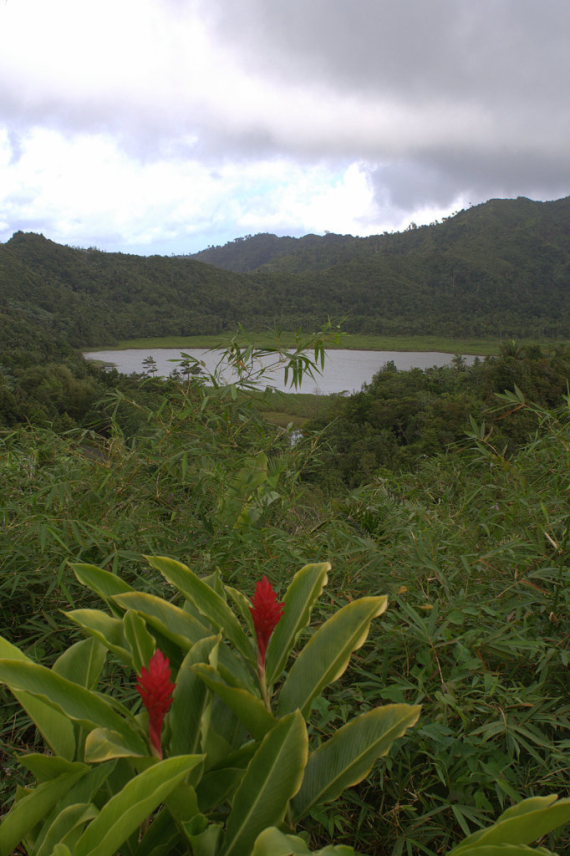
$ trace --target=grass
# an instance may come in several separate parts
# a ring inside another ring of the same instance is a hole
[[[346,333],[326,344],[328,349],[413,351],[435,351],[454,354],[458,353],[486,356],[498,354],[503,340],[496,338],[452,338],[436,336],[386,336]],[[114,350],[160,348],[224,348],[231,341],[232,333],[192,336],[172,336],[153,338],[137,338],[122,340],[111,348]],[[294,347],[298,340],[298,334],[287,331],[280,334],[261,332],[245,332],[241,338],[244,344],[254,344],[258,347]],[[568,345],[566,340],[519,339],[521,345],[537,344],[547,348],[560,344]]]
[[[325,418],[330,415],[338,396],[334,395],[317,395],[301,393],[286,393],[274,390],[261,393],[250,393],[256,407],[270,423],[286,428],[290,423],[296,427],[302,427],[307,421],[318,418]]]

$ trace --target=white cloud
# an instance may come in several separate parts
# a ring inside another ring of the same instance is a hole
[[[365,234],[448,213],[462,200],[477,202],[490,196],[526,194],[548,199],[570,193],[570,115],[567,109],[570,13],[566,0],[550,0],[546,5],[522,0],[430,0],[429,11],[414,0],[361,0],[355,5],[339,0],[178,0],[104,0],[95,5],[69,0],[0,0],[0,237],[20,227],[38,230],[57,240],[141,251],[193,248],[246,232],[272,229],[284,233],[327,230]]]

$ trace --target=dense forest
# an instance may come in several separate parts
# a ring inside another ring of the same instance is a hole
[[[17,233],[0,251],[0,635],[34,661],[64,673],[68,646],[82,639],[87,620],[103,621],[110,651],[100,677],[115,706],[133,704],[135,675],[123,658],[127,641],[174,646],[177,633],[140,627],[140,613],[127,613],[128,641],[117,629],[117,605],[102,619],[101,598],[81,585],[69,563],[99,567],[115,585],[169,598],[170,605],[192,610],[143,558],[162,554],[184,562],[216,589],[217,571],[247,620],[248,610],[236,589],[251,597],[258,581],[267,574],[282,597],[296,570],[310,563],[331,562],[330,581],[315,617],[321,622],[360,598],[388,594],[389,605],[362,648],[356,643],[351,667],[314,699],[309,714],[310,741],[332,738],[351,717],[388,704],[422,705],[420,721],[338,800],[315,806],[302,828],[311,847],[343,843],[371,856],[441,855],[526,796],[568,795],[570,559],[569,554],[570,347],[549,345],[546,334],[570,335],[570,199],[551,203],[496,199],[432,226],[366,239],[331,235],[298,239],[256,235],[191,258],[147,258],[60,246],[39,235]],[[87,363],[76,349],[130,336],[222,331],[241,321],[255,329],[272,322],[312,328],[328,316],[348,316],[347,328],[508,334],[497,355],[467,365],[458,355],[447,367],[403,372],[388,363],[357,395],[333,396],[306,410],[302,430],[278,426],[270,417],[280,394],[255,392],[248,385],[249,348],[232,350],[243,381],[229,388],[200,373],[122,375]],[[39,762],[17,763],[23,751],[36,760],[44,744],[13,696],[0,685],[0,817],[27,795]],[[569,827],[540,838],[547,850],[569,856]],[[51,852],[31,830],[22,853]],[[511,335],[542,335],[543,345],[520,344]],[[166,852],[143,848],[131,837],[125,854]],[[173,827],[177,807],[169,803],[160,817]],[[131,760],[120,757],[117,771],[124,776]],[[231,775],[242,776],[244,759],[237,759]],[[223,803],[215,822],[224,822],[230,807]]]
[[[39,235],[18,233],[0,247],[0,332],[4,340],[11,326],[24,318],[78,346],[104,345],[135,336],[186,335],[234,330],[238,321],[253,330],[278,327],[282,329],[316,329],[326,317],[344,320],[345,329],[351,332],[519,337],[562,337],[570,335],[570,198],[544,203],[521,200],[494,200],[460,213],[442,223],[368,238],[332,235],[294,239],[259,234],[191,257],[144,257],[61,246]]]

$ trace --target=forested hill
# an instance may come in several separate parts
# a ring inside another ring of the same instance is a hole
[[[238,238],[221,246],[212,246],[189,257],[230,271],[251,272],[260,269],[300,273],[330,268],[338,264],[384,253],[407,255],[432,251],[469,258],[474,262],[482,261],[491,253],[498,263],[501,259],[515,261],[516,256],[527,257],[530,249],[545,244],[567,253],[570,234],[570,197],[551,202],[537,202],[520,196],[516,199],[494,199],[427,226],[411,227],[400,233],[386,233],[365,238],[328,233],[323,236],[310,234],[300,238],[284,237],[263,233]]]
[[[345,319],[345,329],[356,332],[413,334],[570,337],[570,198],[544,204],[523,199],[494,200],[462,212],[438,224],[367,238],[334,235],[310,236],[299,239],[260,235],[238,240],[199,256],[235,269],[257,268],[249,273],[224,270],[190,257],[145,257],[62,246],[34,233],[17,233],[0,248],[0,348],[18,326],[30,338],[38,331],[78,346],[111,344],[119,338],[219,332],[234,329],[239,321],[254,330],[276,325],[284,329],[313,328],[328,317]]]

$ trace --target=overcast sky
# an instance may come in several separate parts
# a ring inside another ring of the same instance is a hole
[[[61,243],[144,254],[191,252],[247,234],[263,231],[294,235],[327,231],[366,235],[431,221],[488,198],[526,196],[544,201],[570,195],[570,0],[96,0],[0,0],[0,242],[9,239],[15,230],[35,231]]]

